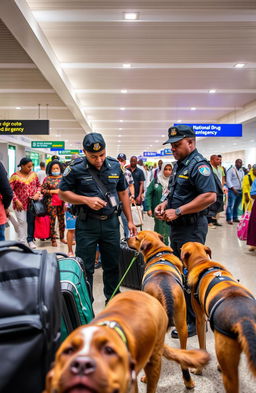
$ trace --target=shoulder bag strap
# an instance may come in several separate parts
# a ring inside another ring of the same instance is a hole
[[[234,167],[236,175],[240,185],[240,188],[242,188],[241,181],[238,175],[237,171],[238,170]]]
[[[108,192],[108,191],[105,186],[99,178],[97,174],[96,170],[95,170],[92,168],[88,168],[88,171],[91,175],[95,181],[99,189],[103,195],[105,198],[105,196]]]

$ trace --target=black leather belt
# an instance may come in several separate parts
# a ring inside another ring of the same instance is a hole
[[[104,221],[110,219],[115,215],[118,213],[116,212],[115,212],[110,215],[101,215],[92,213],[88,213],[88,217]]]

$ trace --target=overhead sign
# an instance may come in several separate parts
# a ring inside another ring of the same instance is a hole
[[[65,142],[63,141],[31,141],[31,148],[44,148],[59,149],[65,149]]]
[[[185,124],[193,128],[197,137],[242,137],[242,124],[193,124]],[[179,124],[174,124],[174,126],[177,126],[181,124]]]
[[[170,150],[172,149],[167,149],[169,148],[165,149],[164,150],[164,155],[173,155],[172,151]]]
[[[146,157],[157,157],[158,153],[156,152],[143,152],[143,156]]]
[[[63,151],[59,151],[58,154],[61,155],[66,155],[79,154],[80,152],[80,150],[61,150]]]
[[[49,120],[0,120],[0,135],[22,135],[49,135]]]

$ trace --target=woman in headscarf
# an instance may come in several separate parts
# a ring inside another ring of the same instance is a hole
[[[172,167],[171,163],[167,162],[162,164],[162,166],[156,178],[153,179],[147,189],[145,200],[145,209],[148,215],[152,217],[156,206],[161,203],[161,199],[166,197],[169,192],[168,187],[169,181],[172,171]],[[160,220],[154,217],[155,224],[153,229],[164,237],[164,242],[167,246],[169,243],[170,228],[166,221]]]

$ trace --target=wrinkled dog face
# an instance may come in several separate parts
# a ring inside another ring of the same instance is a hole
[[[47,376],[45,393],[126,393],[130,381],[131,369],[131,364],[125,344],[121,342],[116,333],[109,328],[98,326],[89,326],[76,329],[62,344],[57,353],[55,363],[52,369]]]
[[[145,255],[152,248],[159,247],[159,245],[161,245],[163,239],[162,235],[159,234],[153,231],[142,231],[137,234],[137,236],[129,238],[128,243],[129,247],[141,252]]]

